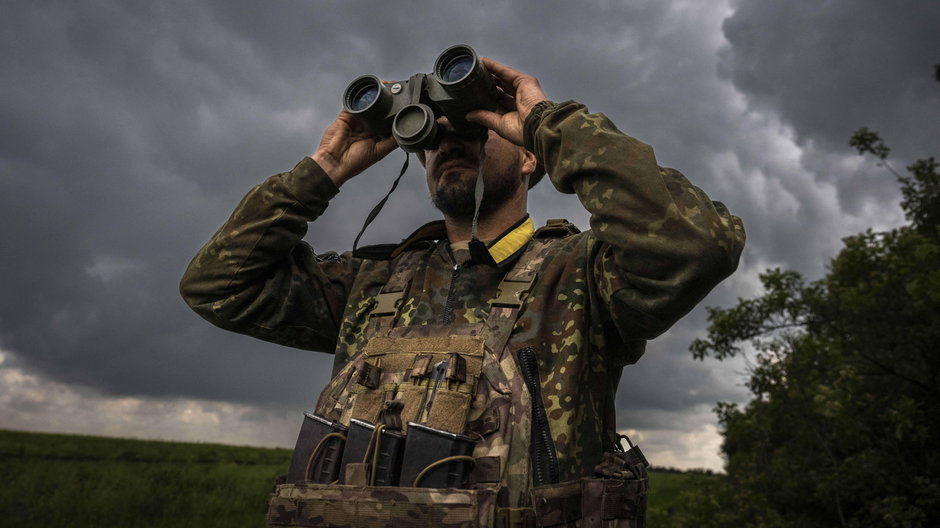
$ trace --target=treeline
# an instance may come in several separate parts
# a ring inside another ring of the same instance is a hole
[[[717,473],[710,469],[702,469],[698,468],[686,469],[682,469],[669,466],[664,467],[662,466],[654,465],[653,469],[658,472],[662,473],[679,474],[701,475],[712,476],[716,475]]]
[[[693,357],[719,360],[744,354],[747,359],[751,401],[742,406],[720,402],[716,409],[724,437],[722,449],[727,460],[726,475],[716,478],[710,487],[686,492],[670,515],[671,526],[829,527],[833,526],[924,527],[940,526],[940,371],[940,176],[935,158],[920,159],[899,172],[889,162],[890,150],[875,131],[863,127],[852,136],[849,144],[897,177],[907,225],[885,232],[867,231],[847,238],[822,279],[809,282],[796,272],[771,268],[761,275],[764,293],[757,298],[740,300],[734,307],[710,309],[708,336],[691,343]]]

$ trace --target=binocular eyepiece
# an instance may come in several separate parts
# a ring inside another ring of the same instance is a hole
[[[465,116],[470,111],[481,109],[496,111],[498,102],[495,83],[472,47],[465,45],[454,45],[438,55],[431,74],[416,74],[406,81],[384,83],[373,75],[364,75],[353,80],[344,91],[343,104],[346,110],[362,119],[375,134],[384,138],[393,136],[404,151],[414,152],[437,148],[441,134],[436,121],[442,116],[447,117],[457,134],[466,137],[485,137],[486,128],[466,121]]]

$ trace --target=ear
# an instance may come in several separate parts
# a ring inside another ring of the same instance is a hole
[[[522,155],[522,161],[523,161],[521,169],[522,174],[528,176],[532,174],[535,170],[537,163],[536,156],[532,153],[525,149],[521,149]]]

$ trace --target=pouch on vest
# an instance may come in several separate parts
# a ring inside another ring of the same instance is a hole
[[[408,424],[409,431],[406,443],[400,482],[406,486],[433,488],[465,488],[473,463],[472,454],[475,442],[469,437],[448,432],[412,422]]]
[[[365,487],[300,483],[278,485],[268,505],[267,526],[278,527],[386,528],[390,526],[408,526],[462,528],[476,528],[496,526],[496,489],[454,489],[399,487]]]
[[[339,477],[340,483],[364,486],[368,485],[381,486],[396,486],[399,481],[405,438],[400,432],[379,428],[375,425],[353,418],[350,424],[346,445],[342,458]]]
[[[465,432],[468,415],[482,368],[484,352],[484,339],[478,336],[462,335],[444,335],[431,337],[400,337],[378,336],[370,340],[359,355],[347,364],[332,380],[322,395],[317,407],[318,414],[341,423],[349,423],[352,418],[375,424],[385,402],[398,399],[404,404],[401,413],[402,422],[424,423],[431,427],[459,434]],[[434,380],[434,367],[444,362],[448,365],[443,379]],[[433,405],[427,406],[433,392]]]
[[[601,461],[594,469],[595,476],[532,488],[531,493],[536,525],[547,527],[567,527],[644,528],[649,490],[648,472],[649,464],[641,450],[625,436],[620,436],[626,439],[631,448],[625,451],[617,445],[617,451],[604,453]]]
[[[287,482],[293,483],[307,480],[320,483],[329,483],[336,480],[340,469],[340,463],[346,439],[346,427],[309,412],[304,412],[304,419],[300,430],[287,475]]]

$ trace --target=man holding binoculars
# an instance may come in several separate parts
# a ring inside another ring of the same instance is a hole
[[[429,526],[644,526],[647,463],[634,445],[624,452],[617,430],[614,398],[623,367],[640,359],[647,341],[664,332],[736,268],[744,242],[743,223],[675,170],[659,167],[650,147],[620,132],[606,117],[572,101],[557,104],[546,99],[537,79],[477,54],[467,46],[454,46],[440,55],[432,73],[389,84],[367,75],[352,81],[344,96],[344,109],[325,132],[316,151],[292,169],[257,185],[192,261],[181,283],[181,294],[197,313],[219,327],[291,346],[334,353],[333,378],[305,419],[286,481],[279,485],[269,504],[269,526],[385,526],[398,520]],[[426,168],[429,193],[444,219],[424,226],[398,244],[363,247],[351,252],[318,254],[301,239],[341,186],[397,148],[416,153]],[[591,215],[591,230],[582,232],[562,219],[536,230],[527,213],[527,191],[546,173],[559,192],[575,193]]]

